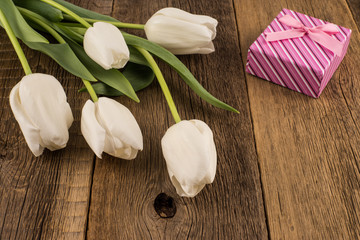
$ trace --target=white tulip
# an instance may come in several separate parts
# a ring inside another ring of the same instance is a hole
[[[84,49],[88,56],[102,67],[107,70],[113,68],[123,68],[129,60],[130,53],[127,45],[122,34],[118,28],[113,25],[109,23],[101,22],[97,22],[93,24],[93,27],[88,28],[84,36],[84,42],[83,40]]]
[[[194,120],[186,121],[184,120],[170,127],[165,134],[161,142],[163,154],[166,161],[168,171],[171,181],[175,187],[178,194],[183,197],[194,197],[203,189],[206,184],[212,183],[215,177],[217,160],[217,155],[212,132],[208,125],[202,121],[198,120]]]
[[[145,32],[148,39],[149,40],[162,46],[174,54],[195,54],[193,53],[207,54],[215,51],[212,41],[216,35],[216,27],[218,23],[217,20],[208,16],[191,14],[185,11],[175,8],[164,8],[155,13],[147,22],[145,25]]]
[[[9,99],[11,108],[16,119],[19,124],[29,148],[36,157],[43,153],[44,147],[53,150],[64,148],[68,142],[69,136],[68,130],[73,121],[73,116],[63,88],[56,78],[50,75],[37,73],[25,76],[19,83],[14,86],[10,93]]]
[[[143,149],[143,137],[139,126],[133,115],[127,108],[118,102],[112,99],[104,97],[100,97],[98,101],[94,103],[90,99],[86,102],[82,110],[81,123],[81,132],[89,145],[96,155],[101,159],[103,151],[113,156],[124,159],[130,160],[135,158],[138,151]]]

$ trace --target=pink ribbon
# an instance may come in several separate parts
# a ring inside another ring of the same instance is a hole
[[[336,39],[330,36],[330,35],[338,33],[339,31],[335,25],[330,23],[309,28],[305,26],[290,15],[285,15],[279,19],[280,22],[288,26],[293,27],[293,29],[277,32],[265,33],[266,37],[266,41],[275,41],[292,38],[297,38],[302,37],[306,34],[314,41],[318,43],[331,51],[335,54],[339,56],[341,55],[343,47],[342,43]]]

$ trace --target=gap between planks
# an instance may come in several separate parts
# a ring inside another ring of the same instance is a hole
[[[261,189],[261,193],[263,204],[264,211],[265,221],[267,232],[268,239],[271,239],[271,234],[269,225],[269,221],[267,208],[265,198],[263,182],[262,175],[261,167],[258,154],[257,144],[255,136],[254,121],[252,111],[251,103],[248,90],[248,82],[245,80],[246,89],[248,102],[249,106],[250,117],[252,129],[253,136],[253,140],[256,154],[257,164],[259,174],[259,178]],[[240,57],[243,61],[243,52],[241,46],[242,46],[240,36],[238,21],[235,4],[234,0],[232,0],[232,2],[234,17],[237,33],[238,44],[240,52]],[[246,79],[245,63],[243,62],[242,61],[243,73],[244,73],[243,77]]]

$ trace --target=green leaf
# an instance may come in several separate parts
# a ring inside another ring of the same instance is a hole
[[[125,67],[122,73],[124,74],[124,75],[129,81],[136,92],[145,88],[151,84],[152,83],[155,76],[151,68],[141,65],[133,63],[128,63]],[[114,96],[119,96],[123,95],[122,93],[115,89],[101,82],[100,82],[93,84],[94,89],[97,94],[111,97]],[[87,91],[85,87],[79,90],[82,92]]]
[[[87,55],[82,46],[71,40],[67,39],[67,41],[70,46],[80,60],[95,77],[104,83],[113,88],[121,92],[125,95],[137,102],[140,102],[132,86],[126,77],[119,71],[115,69],[105,70],[95,62]]]
[[[53,27],[56,31],[68,39],[72,39],[71,40],[82,44],[83,42],[83,36],[71,30],[67,27],[62,25],[63,24],[54,24]]]
[[[6,17],[13,31],[17,37],[24,41],[29,42],[39,42],[48,43],[48,40],[31,28],[24,19],[19,12],[14,4],[11,0],[0,0],[0,8]]]
[[[122,32],[126,42],[129,45],[138,46],[145,49],[161,59],[170,65],[173,69],[177,71],[182,78],[189,86],[193,91],[203,99],[213,105],[220,108],[238,113],[238,111],[232,107],[214,97],[210,93],[205,90],[188,69],[177,57],[170,52],[164,48],[160,46],[145,39],[129,34]]]
[[[82,8],[70,3],[63,0],[53,0],[56,2],[62,5],[67,8],[81,17],[86,18],[90,18],[98,20],[109,21],[119,21],[109,16],[104,15]],[[0,0],[1,1],[3,0]]]
[[[47,55],[53,59],[61,66],[66,70],[76,76],[86,80],[96,82],[97,80],[80,61],[74,53],[68,44],[52,44],[36,42],[23,42],[30,48],[41,52]]]
[[[142,54],[135,48],[131,46],[128,46],[130,53],[130,60],[128,61],[138,64],[147,66],[151,67],[150,66],[148,62]]]
[[[145,88],[151,84],[155,77],[155,75],[151,68],[144,65],[135,64],[130,62],[126,66],[123,72],[122,72],[124,76],[128,79],[135,91],[137,91],[141,90]]]
[[[38,0],[25,0],[27,1],[21,0],[14,0],[14,2],[17,6],[25,8],[38,14],[53,22],[59,22],[63,19],[63,15],[61,11],[45,3]]]

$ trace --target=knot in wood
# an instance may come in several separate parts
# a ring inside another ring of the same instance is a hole
[[[176,211],[176,206],[173,198],[164,193],[160,193],[155,199],[154,204],[154,208],[158,215],[162,218],[171,218],[175,215]]]

